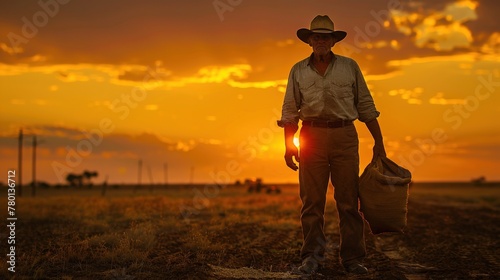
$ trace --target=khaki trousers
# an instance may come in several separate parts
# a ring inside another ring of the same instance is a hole
[[[354,124],[345,127],[333,128],[323,128],[303,126],[300,132],[300,158],[299,169],[300,195],[302,202],[301,219],[304,241],[301,251],[301,259],[312,258],[319,262],[324,260],[326,241],[324,230],[324,215],[329,178],[334,186],[334,194],[340,222],[340,261],[344,266],[362,261],[366,254],[364,235],[364,222],[358,210],[358,192],[359,170],[358,137]]]

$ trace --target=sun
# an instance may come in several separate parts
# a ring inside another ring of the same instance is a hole
[[[295,145],[295,146],[299,147],[300,145],[299,138],[298,137],[294,137],[293,142]]]

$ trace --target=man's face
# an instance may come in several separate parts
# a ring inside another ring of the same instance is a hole
[[[335,44],[335,40],[331,34],[321,34],[315,33],[317,34],[312,34],[309,38],[309,43],[312,48],[313,48],[313,52],[317,55],[324,55],[328,54],[331,50],[331,49]]]

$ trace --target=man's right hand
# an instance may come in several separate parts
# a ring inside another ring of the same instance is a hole
[[[288,145],[287,144],[284,159],[285,157],[285,161],[288,167],[295,171],[298,170],[298,167],[294,161],[293,158],[298,162],[300,161],[298,148],[293,144],[292,145]]]

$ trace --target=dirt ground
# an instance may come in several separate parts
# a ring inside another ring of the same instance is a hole
[[[498,186],[480,187],[468,185],[446,185],[423,184],[412,187],[409,203],[408,226],[404,234],[394,233],[383,233],[375,236],[369,232],[368,225],[366,230],[367,254],[366,265],[370,271],[369,275],[361,276],[355,276],[346,274],[338,263],[338,232],[334,233],[329,245],[329,255],[324,269],[310,279],[408,279],[412,280],[423,279],[500,279],[500,245],[498,239],[500,232],[499,220],[500,216],[500,190]],[[278,275],[274,278],[288,278],[283,275]],[[335,227],[330,224],[330,229]]]
[[[490,189],[465,185],[435,187],[431,185],[415,185],[420,189],[410,194],[408,220],[408,228],[405,234],[377,238],[373,238],[377,251],[385,252],[393,262],[405,275],[409,279],[500,279],[500,245],[498,239],[500,231],[499,192],[498,187]]]
[[[189,187],[154,192],[142,191],[133,194],[127,191],[110,189],[105,197],[101,197],[99,190],[80,190],[75,192],[51,191],[40,192],[40,198],[19,198],[19,220],[16,232],[17,248],[16,273],[8,272],[6,262],[0,264],[0,279],[298,279],[290,271],[300,264],[299,251],[302,240],[299,218],[300,202],[296,186],[282,186],[280,194],[248,193],[242,188],[213,189]],[[466,184],[421,184],[411,186],[408,208],[408,226],[404,234],[384,234],[373,236],[366,227],[367,257],[365,263],[371,273],[364,276],[354,276],[345,273],[338,261],[338,220],[331,190],[327,204],[325,229],[328,239],[325,267],[311,279],[500,279],[500,248],[498,238],[500,231],[500,184],[477,186]],[[0,243],[7,244],[7,235],[2,230]]]

